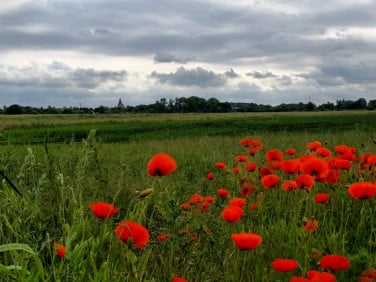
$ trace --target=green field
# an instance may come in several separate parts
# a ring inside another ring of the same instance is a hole
[[[49,115],[15,116],[0,116],[0,143],[5,144],[35,144],[47,142],[69,142],[73,140],[80,140],[86,136],[91,129],[95,129],[98,140],[106,143],[135,141],[149,139],[166,139],[186,137],[211,136],[238,136],[251,135],[264,132],[290,132],[313,133],[340,132],[352,130],[371,132],[376,132],[376,111],[359,111],[353,112],[276,113],[240,113],[218,114],[183,114],[103,115]]]
[[[366,153],[376,155],[376,111],[356,112],[286,113],[177,114],[165,115],[100,115],[80,116],[76,115],[46,116],[0,116],[0,169],[4,175],[0,190],[0,281],[171,281],[175,277],[183,277],[189,281],[287,281],[294,276],[305,277],[309,269],[333,273],[339,281],[355,281],[367,268],[376,268],[376,197],[357,201],[348,195],[347,188],[355,182],[376,182],[376,166],[360,169]],[[245,170],[246,163],[238,163],[234,157],[243,154],[260,168],[269,165],[264,155],[273,148],[284,152],[288,147],[298,150],[295,156],[284,155],[284,159],[293,159],[312,154],[305,146],[312,141],[318,141],[335,156],[334,148],[341,144],[356,148],[350,169],[341,171],[339,181],[333,184],[316,180],[312,189],[302,189],[286,192],[281,189],[282,180],[292,180],[297,175],[289,175],[274,167],[274,172],[281,180],[276,187],[265,189],[261,183],[258,170],[251,172]],[[114,235],[114,229],[122,220],[130,220],[146,226],[151,238],[144,249],[137,248],[130,241],[123,243]],[[244,214],[237,223],[228,223],[221,215],[231,198],[240,197],[241,179],[253,187],[253,193],[245,199]],[[174,158],[177,164],[177,170],[167,176],[152,177],[147,173],[146,164],[158,152],[166,152]],[[324,269],[318,265],[319,258],[312,258],[312,253],[345,255],[352,264],[348,270]],[[257,233],[264,240],[255,250],[239,251],[230,236],[241,232]],[[88,205],[100,201],[112,203],[121,210],[112,217],[107,219],[95,218]],[[215,197],[215,201],[207,212],[202,212],[198,204],[184,211],[180,204],[187,203],[193,194]],[[299,265],[293,272],[284,273],[274,270],[270,264],[277,258],[290,258],[298,261]],[[262,141],[263,149],[254,156],[250,156],[240,142],[244,137]],[[316,233],[304,231],[304,222],[314,218],[319,224]],[[330,194],[330,200],[324,204],[316,204],[313,197],[318,192]],[[53,243],[64,244],[67,249],[64,258],[57,257]],[[227,199],[217,196],[217,188],[226,188],[231,193]],[[153,188],[154,193],[140,198],[140,192]],[[213,165],[223,161],[228,167],[223,171]],[[169,239],[158,242],[157,235],[168,234]],[[256,202],[260,205],[256,211],[249,209],[249,205]],[[204,180],[209,171],[214,173],[214,180]],[[233,167],[240,167],[240,173],[234,174]]]

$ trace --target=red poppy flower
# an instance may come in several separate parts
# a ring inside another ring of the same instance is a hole
[[[338,255],[331,255],[329,254],[322,257],[319,262],[320,266],[324,269],[339,270],[345,270],[349,268],[350,268],[350,262],[347,257]]]
[[[266,175],[271,174],[273,173],[273,169],[269,167],[262,167],[259,172],[259,174],[260,178],[261,178]]]
[[[297,151],[295,149],[289,148],[285,150],[285,153],[290,156],[297,154]]]
[[[168,239],[169,237],[169,235],[167,234],[160,234],[162,235],[158,235],[157,238],[158,241],[163,241]]]
[[[189,204],[194,205],[196,205],[202,202],[203,202],[204,198],[199,194],[195,194],[191,195],[189,202]]]
[[[361,275],[361,276],[369,278],[374,279],[376,280],[376,269],[374,268],[368,268],[362,272]]]
[[[165,153],[159,153],[155,155],[154,155],[148,163],[147,165],[147,169],[150,176],[154,177],[159,176],[165,176],[170,174],[176,170],[177,166],[177,165],[174,159],[169,155]]]
[[[335,146],[334,150],[337,154],[342,155],[348,152],[351,152],[351,150],[349,146],[341,144],[342,145],[339,145]]]
[[[347,191],[350,196],[357,200],[370,199],[374,196],[376,195],[376,185],[372,183],[368,182],[359,182],[351,184]]]
[[[210,203],[214,203],[215,202],[215,198],[212,196],[206,196],[204,200],[205,202]]]
[[[224,170],[226,169],[226,164],[222,162],[217,162],[216,164],[215,162],[215,167],[218,168],[223,171]]]
[[[316,203],[321,204],[325,203],[329,200],[330,196],[329,194],[325,193],[317,193],[316,195],[315,193],[314,199]]]
[[[298,160],[283,160],[282,163],[281,167],[284,172],[288,174],[294,174],[298,172],[300,168],[300,161]]]
[[[229,191],[227,189],[223,188],[219,188],[217,191],[217,193],[220,197],[225,198],[229,196]]]
[[[145,227],[138,223],[126,220],[127,221],[120,222],[116,228],[115,227],[114,232],[116,235],[123,243],[128,244],[128,240],[130,240],[131,239],[134,246],[142,250],[149,241],[150,236],[148,231]]]
[[[206,213],[209,212],[210,207],[210,203],[206,202],[204,202],[200,204],[200,210],[202,213]]]
[[[258,210],[259,206],[260,205],[256,202],[254,202],[250,204],[248,208],[250,208],[248,209],[254,211]]]
[[[310,190],[313,186],[314,182],[314,177],[308,174],[301,174],[296,177],[296,181],[300,189],[306,189]]]
[[[191,208],[191,204],[187,203],[182,203],[181,205],[180,203],[180,208],[184,210],[189,210]]]
[[[334,274],[327,272],[320,272],[316,270],[312,270],[307,272],[307,275],[311,282],[335,282],[336,280],[336,278]]]
[[[253,187],[248,185],[245,185],[241,187],[240,194],[242,197],[247,198],[252,195],[253,191]]]
[[[181,277],[174,277],[172,280],[172,282],[187,282],[189,281]]]
[[[274,270],[282,272],[289,272],[294,270],[298,267],[298,263],[296,260],[292,259],[281,259],[277,258],[279,259],[274,260],[271,264]]]
[[[329,172],[327,176],[324,180],[325,183],[331,184],[335,184],[339,182],[340,180],[340,171],[338,170],[333,169],[329,169]]]
[[[315,177],[315,179],[321,179],[326,178],[329,172],[329,168],[328,165],[326,161],[322,159],[317,157],[314,157],[302,162],[301,166],[301,170],[303,173],[311,175]]]
[[[239,221],[243,214],[243,210],[240,207],[236,206],[230,206],[232,205],[225,207],[221,214],[224,220],[231,223],[235,223],[235,222]]]
[[[233,169],[233,173],[236,174],[238,174],[241,170],[241,168],[239,167],[234,167]]]
[[[242,208],[246,205],[246,201],[242,198],[235,197],[235,198],[230,199],[229,203],[230,203],[231,206],[237,206],[241,208]]]
[[[210,181],[210,180],[214,180],[214,173],[212,172],[208,172],[206,178],[205,176],[205,180]]]
[[[114,205],[108,203],[102,202],[95,202],[97,203],[90,204],[89,207],[92,211],[95,216],[99,218],[109,218],[111,217],[119,211],[119,208],[114,207]]]
[[[270,163],[271,168],[276,170],[280,170],[281,169],[283,160],[281,161],[277,161]]]
[[[304,228],[307,232],[311,232],[312,233],[316,231],[318,226],[318,221],[313,219],[308,220],[305,224],[304,227]]]
[[[239,250],[252,250],[254,249],[261,244],[263,240],[261,236],[257,234],[251,233],[243,233],[245,232],[237,234],[233,234],[232,233],[231,238]]]
[[[298,185],[296,181],[294,180],[285,180],[282,182],[281,189],[286,192],[290,192],[290,191],[298,189]]]
[[[277,175],[273,174],[270,174],[266,175],[261,178],[261,182],[263,186],[265,189],[269,189],[278,185],[279,181],[279,177]]]
[[[259,151],[263,149],[263,145],[259,140],[255,139],[241,139],[240,143],[245,147],[251,147],[248,151],[248,153],[252,156],[253,156]]]
[[[306,149],[311,151],[315,151],[319,148],[321,147],[321,142],[319,141],[311,141],[313,142],[309,142],[306,146]]]
[[[235,162],[248,162],[248,157],[245,155],[240,155],[236,156],[235,160],[237,161]]]
[[[323,157],[330,157],[331,155],[331,151],[327,148],[323,147],[319,147],[321,148],[316,149],[315,153],[320,156]]]
[[[250,156],[255,156],[255,154],[256,154],[258,150],[254,148],[250,148],[252,149],[248,149],[247,152]]]
[[[376,280],[368,277],[363,276],[359,276],[356,281],[357,282],[375,282]]]
[[[249,147],[250,145],[249,139],[241,139],[240,142],[241,145],[245,147]]]
[[[376,164],[376,154],[374,155],[369,154],[366,161],[368,165],[373,166],[375,166]]]
[[[334,167],[338,169],[345,170],[349,170],[352,166],[352,162],[348,160],[340,158],[341,157],[335,157],[333,160]]]
[[[283,153],[281,151],[274,149],[270,149],[272,150],[267,151],[266,155],[266,159],[268,163],[271,163],[277,161],[282,161],[283,159]]]
[[[252,172],[256,170],[258,166],[256,163],[251,163],[249,165],[248,163],[245,167],[245,170],[249,172]]]
[[[65,255],[66,251],[66,247],[63,245],[59,243],[55,242],[53,247],[54,247],[55,252],[56,250],[56,255],[61,258],[63,258]]]
[[[247,179],[245,178],[240,178],[240,180],[239,180],[241,184],[243,184],[247,182]]]

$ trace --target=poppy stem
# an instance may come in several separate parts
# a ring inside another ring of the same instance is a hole
[[[250,251],[241,251],[244,253],[243,258],[243,262],[241,268],[240,278],[239,281],[244,281],[243,278],[245,272],[246,266],[247,257],[249,252]]]

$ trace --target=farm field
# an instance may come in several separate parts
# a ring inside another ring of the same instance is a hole
[[[186,281],[313,281],[318,274],[328,281],[352,281],[376,274],[376,111],[357,112],[287,113],[259,113],[81,116],[0,116],[0,168],[2,180],[0,191],[0,281]],[[152,158],[163,151],[173,159],[162,156],[160,160]]]

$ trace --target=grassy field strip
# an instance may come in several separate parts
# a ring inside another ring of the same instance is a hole
[[[97,138],[102,142],[126,142],[148,138],[155,139],[162,139],[195,136],[235,136],[245,132],[253,133],[266,131],[313,132],[319,132],[324,130],[333,131],[341,131],[357,129],[372,132],[376,131],[376,112],[365,112],[301,113],[293,113],[289,115],[285,113],[252,114],[248,113],[212,114],[191,114],[183,115],[171,114],[157,115],[153,118],[147,115],[76,116],[29,116],[15,117],[11,116],[7,119],[1,116],[3,120],[0,138],[0,144],[12,143],[25,144],[35,144],[49,142],[69,142],[73,140],[79,141],[86,137],[92,129],[96,130]]]

